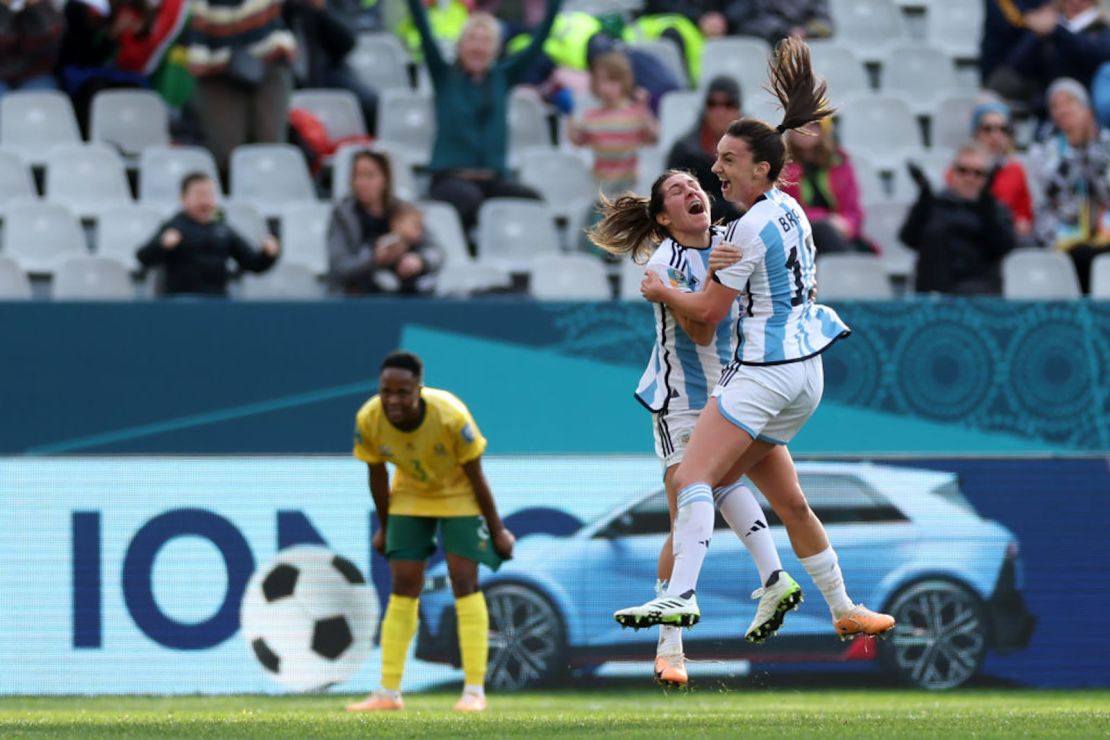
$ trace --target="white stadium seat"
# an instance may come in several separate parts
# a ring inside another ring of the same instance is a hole
[[[23,300],[29,300],[32,296],[32,290],[29,278],[14,259],[0,255],[0,301]]]
[[[311,268],[301,264],[280,261],[261,274],[247,273],[243,275],[240,296],[246,300],[315,300],[323,297],[324,289]]]
[[[17,202],[7,206],[4,211],[3,254],[15,260],[24,271],[33,274],[52,274],[63,261],[69,257],[89,254],[79,221],[70,210],[60,204],[41,202]]]
[[[509,198],[489,198],[480,206],[478,217],[478,257],[481,262],[495,265],[513,272],[529,272],[532,263],[539,255],[559,252],[559,238],[553,222],[552,214],[546,205],[539,201]]]
[[[136,256],[137,249],[154,237],[164,220],[164,214],[151,206],[126,204],[110,207],[102,212],[97,221],[95,254],[100,257],[112,259],[129,268],[138,270],[139,266]]]
[[[93,218],[101,211],[108,207],[133,202],[123,161],[117,153],[105,144],[71,144],[55,146],[46,159],[45,195],[49,201],[67,206],[81,218]]]
[[[170,141],[169,112],[161,96],[151,90],[129,89],[109,89],[97,92],[92,101],[89,139],[110,145],[126,157],[137,157],[146,147],[167,145]]]
[[[132,300],[135,296],[135,290],[127,267],[121,264],[117,260],[93,255],[82,255],[68,258],[60,264],[54,275],[50,291],[54,300]]]
[[[202,147],[184,146],[151,146],[142,151],[139,162],[139,202],[166,212],[179,210],[181,182],[186,175],[197,172],[209,175],[220,194],[221,188],[215,161],[210,151]]]
[[[333,208],[331,203],[307,202],[290,205],[281,215],[281,241],[282,251],[281,262],[289,264],[298,264],[309,268],[316,275],[324,275],[328,269],[327,240],[327,230]]]
[[[1069,300],[1079,298],[1081,293],[1077,274],[1073,263],[1067,255],[1056,250],[1037,248],[1018,248],[1006,255],[1002,262],[1003,294],[1006,299],[1027,300]]]
[[[817,288],[819,299],[823,301],[850,300],[891,300],[894,296],[893,290],[881,260],[878,256],[863,254],[828,254],[818,256],[816,264],[817,272]]]
[[[345,137],[363,135],[367,134],[366,124],[357,98],[351,91],[339,89],[301,89],[293,92],[289,104],[289,109],[304,109],[313,114],[324,126],[330,139],[337,140]]]
[[[590,301],[607,300],[611,298],[611,291],[605,267],[597,258],[587,254],[568,254],[564,255],[544,255],[536,258],[532,266],[529,288],[530,294],[539,300]]]
[[[232,153],[230,168],[230,196],[236,200],[252,203],[266,217],[277,217],[292,203],[316,200],[316,195],[303,153],[297,147],[287,144],[249,144],[237,147]]]
[[[80,144],[81,138],[73,108],[68,96],[59,91],[16,91],[5,94],[0,100],[0,148],[17,153],[25,162],[39,166],[45,164],[47,153],[56,144]]]

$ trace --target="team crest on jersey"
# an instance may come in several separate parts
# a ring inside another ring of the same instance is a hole
[[[464,441],[469,444],[475,442],[475,435],[471,424],[468,423],[461,429],[460,434]]]
[[[696,277],[684,273],[674,268],[668,268],[667,275],[672,288],[685,288],[691,291],[697,290],[698,281]]]

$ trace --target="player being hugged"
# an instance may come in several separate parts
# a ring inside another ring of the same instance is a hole
[[[589,234],[592,241],[607,252],[640,260],[647,256],[646,269],[682,292],[699,291],[712,279],[712,260],[728,264],[739,259],[739,251],[723,242],[724,228],[711,225],[711,200],[691,173],[670,169],[657,178],[648,197],[627,194],[613,201],[602,200],[603,218]],[[711,322],[697,321],[660,303],[655,312],[656,342],[635,396],[652,414],[656,452],[664,467],[664,483],[673,526],[678,492],[673,477],[683,456],[699,414],[724,367],[731,361],[735,349],[733,327],[739,309],[735,301],[727,314],[731,321]],[[783,569],[762,509],[751,490],[734,478],[722,482],[713,491],[713,499],[728,524],[750,552],[763,585],[752,597],[760,599],[757,614],[745,635],[750,642],[762,642],[779,628],[786,612],[802,599],[801,588]],[[680,627],[688,624],[681,617],[661,623],[654,674],[661,683],[676,685],[687,684]],[[673,543],[669,535],[659,554],[657,591],[662,594],[673,567]]]
[[[458,637],[465,680],[463,695],[454,707],[457,711],[483,711],[486,707],[484,684],[488,654],[489,616],[483,594],[478,589],[478,563],[484,563],[495,570],[512,555],[515,537],[503,526],[479,460],[487,445],[465,405],[449,392],[423,387],[423,362],[414,354],[397,351],[384,359],[381,369],[378,394],[365,403],[357,413],[353,455],[369,465],[369,486],[382,527],[373,536],[372,546],[389,560],[392,585],[391,594],[381,627],[382,686],[361,702],[347,706],[348,711],[401,710],[403,706],[400,690],[405,658],[418,624],[418,597],[423,588],[426,560],[436,549],[438,528],[456,601]],[[397,470],[391,485],[385,462],[393,464]]]
[[[836,632],[843,638],[884,633],[894,627],[894,619],[849,600],[835,551],[802,492],[787,445],[816,409],[823,391],[822,352],[850,331],[833,310],[816,303],[815,252],[810,224],[798,203],[775,186],[787,158],[783,134],[832,115],[824,82],[814,78],[808,47],[800,39],[788,38],[777,45],[770,67],[771,88],[784,108],[784,120],[776,127],[748,117],[734,121],[719,142],[713,172],[721,179],[724,198],[745,208],[747,213],[727,226],[725,241],[740,247],[741,260],[719,270],[703,291],[691,292],[670,287],[653,270],[645,273],[642,295],[696,320],[711,323],[726,319],[739,297],[740,311],[734,327],[739,340],[732,362],[726,367],[697,422],[684,457],[674,475],[678,507],[674,528],[674,565],[665,595],[645,604],[615,613],[617,621],[643,624],[698,620],[695,588],[714,527],[713,487],[746,474],[760,488],[786,527],[795,553],[829,604]]]

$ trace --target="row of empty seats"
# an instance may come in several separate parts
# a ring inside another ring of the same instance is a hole
[[[1018,249],[1006,256],[1002,264],[1004,297],[1015,300],[1074,300],[1081,296],[1072,260],[1062,253],[1037,249]],[[529,265],[529,294],[540,300],[607,300],[612,297],[608,270],[597,258],[582,254],[552,254],[539,257]],[[126,267],[113,259],[91,255],[66,257],[58,266],[51,285],[51,296],[56,300],[131,300],[138,294]],[[853,254],[821,255],[817,261],[817,279],[822,301],[869,300],[894,300],[895,294],[880,261],[873,256]],[[235,296],[250,300],[311,300],[323,297],[324,288],[310,268],[294,263],[280,262],[263,275],[245,274]],[[493,264],[476,262],[449,264],[441,274],[437,295],[463,297],[479,290],[510,286],[509,273]],[[15,261],[0,255],[0,300],[24,300],[32,297],[31,281]],[[1098,256],[1092,267],[1091,298],[1110,301],[1110,254]],[[637,301],[643,267],[626,259],[620,268],[618,298]]]

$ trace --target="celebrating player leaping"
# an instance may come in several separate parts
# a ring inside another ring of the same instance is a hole
[[[843,637],[880,634],[893,628],[895,619],[850,601],[836,557],[821,523],[809,507],[786,446],[816,409],[823,391],[822,352],[850,331],[833,310],[816,303],[815,254],[810,224],[798,203],[775,186],[787,156],[782,134],[833,114],[825,96],[826,84],[813,76],[808,46],[793,37],[778,43],[770,67],[771,88],[784,107],[784,120],[776,127],[747,117],[733,122],[718,144],[714,173],[721,179],[723,197],[746,208],[745,215],[728,225],[724,240],[741,248],[741,260],[718,271],[703,291],[689,292],[668,287],[655,272],[647,271],[641,287],[644,297],[704,323],[724,320],[739,296],[741,308],[735,327],[739,341],[733,361],[726,368],[696,424],[687,451],[673,478],[679,493],[674,529],[674,565],[665,594],[642,605],[615,612],[616,621],[637,626],[696,621],[700,616],[695,594],[697,581],[714,527],[713,487],[747,474],[766,496],[787,529],[795,553],[829,604],[836,632]]]
[[[678,290],[697,291],[712,277],[709,258],[736,261],[740,253],[731,246],[721,246],[724,228],[711,226],[709,197],[690,173],[671,169],[655,180],[649,197],[625,195],[612,202],[603,199],[603,218],[589,234],[594,243],[611,253],[638,258],[649,255],[645,268],[668,281]],[[692,430],[715,382],[734,354],[732,322],[699,322],[660,304],[655,314],[656,340],[649,363],[635,395],[652,413],[656,452],[664,466],[664,482],[673,526],[678,492],[673,476],[685,452]],[[783,569],[762,509],[750,489],[729,478],[714,489],[713,496],[727,523],[751,553],[763,585],[752,597],[761,599],[745,637],[751,642],[762,642],[779,628],[786,612],[801,600],[801,588]],[[661,625],[655,665],[656,678],[663,683],[683,686],[687,681],[680,626],[681,618]],[[671,537],[667,537],[659,557],[657,591],[662,593],[673,566]],[[738,310],[735,300],[729,311],[734,321]],[[652,252],[652,243],[660,245]]]

